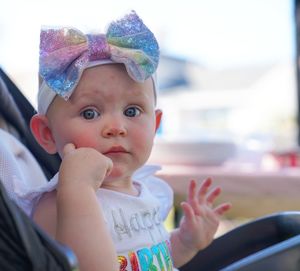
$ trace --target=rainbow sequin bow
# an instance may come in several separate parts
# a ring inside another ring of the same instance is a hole
[[[159,57],[159,49],[158,44],[152,32],[146,27],[142,21],[134,11],[133,11],[119,20],[112,22],[109,26],[106,34],[84,34],[80,31],[72,28],[42,29],[40,36],[40,66],[39,73],[49,87],[65,99],[69,98],[76,86],[82,74],[83,70],[94,63],[105,63],[109,62],[116,63],[123,63],[126,67],[129,76],[136,81],[142,82],[148,78],[155,72],[158,65]]]

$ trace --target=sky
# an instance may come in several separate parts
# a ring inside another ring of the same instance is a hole
[[[161,46],[161,52],[190,60],[206,66],[220,69],[237,66],[254,65],[272,62],[285,61],[295,54],[295,31],[293,23],[293,0],[154,0],[150,1],[138,0],[116,0],[104,1],[87,0],[83,1],[69,0],[0,0],[0,64],[9,75],[16,79],[18,84],[27,92],[35,88],[37,83],[39,33],[41,25],[72,25],[83,31],[94,30],[104,30],[108,22],[113,19],[118,18],[133,8],[140,16],[157,37]]]

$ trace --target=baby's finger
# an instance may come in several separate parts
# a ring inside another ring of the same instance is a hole
[[[206,197],[208,190],[211,185],[212,182],[211,178],[208,178],[204,180],[201,185],[199,189],[198,196],[199,203],[204,203],[206,199]]]
[[[69,143],[65,145],[63,149],[63,157],[68,154],[75,150],[76,149],[74,144],[73,143]]]
[[[195,180],[191,180],[189,184],[188,193],[188,201],[190,204],[193,200],[194,201],[196,194],[196,184]]]
[[[221,216],[233,206],[229,203],[224,203],[218,206],[214,209],[214,212],[220,216]]]
[[[106,158],[108,159],[108,165],[107,170],[105,176],[106,177],[107,177],[111,174],[113,167],[113,163],[111,159],[110,158]]]
[[[214,188],[209,194],[208,193],[207,200],[208,204],[212,205],[217,197],[219,196],[221,192],[221,188],[219,187]]]
[[[189,221],[193,221],[195,216],[195,215],[194,211],[192,207],[189,203],[185,202],[181,202],[181,206],[186,220]]]
[[[188,203],[191,207],[192,208],[195,215],[201,215],[201,209],[200,207],[198,198],[196,198],[196,188],[197,186],[195,180],[191,180],[189,185],[188,202]]]

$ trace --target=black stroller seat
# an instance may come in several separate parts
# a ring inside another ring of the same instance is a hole
[[[72,250],[52,239],[35,224],[23,211],[16,203],[18,201],[13,196],[11,191],[7,190],[4,186],[10,187],[15,174],[14,169],[18,169],[18,160],[9,160],[8,152],[9,148],[2,148],[0,155],[0,270],[12,271],[39,270],[51,270],[65,271],[78,270],[78,265],[76,257]],[[0,113],[0,123],[1,128],[14,135],[14,140],[18,139],[25,146],[29,149],[41,166],[45,176],[50,177],[57,171],[59,163],[59,157],[49,155],[43,151],[35,141],[29,129],[29,120],[35,111],[27,100],[4,72],[0,68],[0,98],[1,102]],[[5,140],[8,138],[2,136],[0,144],[5,147],[9,145]],[[13,161],[14,165],[9,165],[7,161]],[[30,167],[26,170],[30,173]],[[2,130],[1,136],[4,131]]]

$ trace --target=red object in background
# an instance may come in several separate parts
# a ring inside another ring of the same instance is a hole
[[[275,153],[273,154],[276,159],[282,168],[283,167],[300,167],[300,152],[296,151],[289,151],[291,152],[287,152]]]
[[[291,153],[290,156],[290,166],[292,167],[296,167],[298,164],[298,155],[295,153]]]

